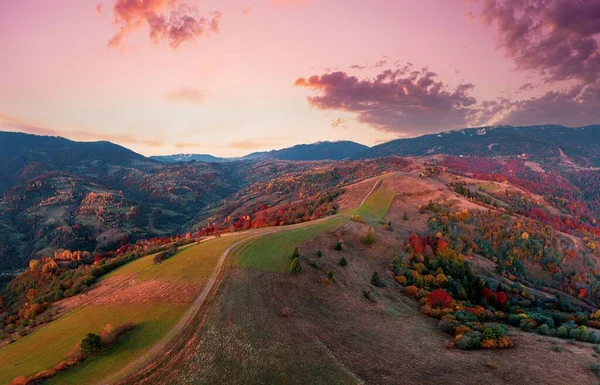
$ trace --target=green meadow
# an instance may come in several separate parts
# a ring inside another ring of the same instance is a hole
[[[354,214],[359,216],[368,223],[374,224],[383,219],[389,208],[396,194],[394,192],[380,188],[370,195],[361,207],[355,210]]]
[[[315,224],[310,224],[297,228],[287,230],[283,230],[274,234],[266,235],[256,239],[247,242],[234,251],[234,264],[241,267],[249,267],[264,270],[280,272],[289,271],[293,249],[301,243],[313,238],[323,231],[330,230],[340,226],[347,221],[346,217],[339,215]]]

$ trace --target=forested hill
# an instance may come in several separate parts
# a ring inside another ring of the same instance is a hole
[[[0,131],[0,194],[14,184],[42,174],[49,171],[63,171],[68,169],[90,165],[101,167],[105,165],[129,165],[132,160],[146,160],[147,158],[126,148],[106,141],[92,142],[78,142],[59,137],[30,135],[29,134]]]
[[[534,158],[559,158],[565,155],[583,165],[600,165],[600,125],[596,125],[578,128],[571,128],[554,125],[539,125],[523,127],[503,126],[475,128],[445,132],[406,139],[399,139],[378,145],[361,152],[358,158],[374,158],[393,155],[406,156],[423,156],[435,154],[464,155],[489,157],[525,155]]]

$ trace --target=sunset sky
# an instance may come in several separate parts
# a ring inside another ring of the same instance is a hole
[[[371,0],[187,0],[1,0],[0,5],[0,130],[62,136],[76,140],[109,140],[146,155],[177,153],[208,153],[221,156],[238,156],[251,152],[325,140],[351,140],[370,145],[393,139],[472,126],[495,124],[560,124],[575,126],[600,123],[600,1],[590,0]]]

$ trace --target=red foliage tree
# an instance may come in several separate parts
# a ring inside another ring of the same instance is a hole
[[[506,293],[504,292],[498,291],[500,292],[496,292],[496,301],[499,306],[500,307],[504,307],[508,299],[508,297]]]
[[[410,245],[413,250],[416,254],[419,254],[423,252],[425,246],[422,239],[419,235],[415,234],[411,234],[408,239]]]
[[[436,252],[439,253],[444,251],[447,250],[448,246],[448,244],[445,240],[441,239],[440,238],[437,242],[436,247]]]
[[[437,289],[428,294],[427,299],[427,303],[433,307],[447,308],[451,307],[452,301],[452,297],[449,293],[442,289]]]

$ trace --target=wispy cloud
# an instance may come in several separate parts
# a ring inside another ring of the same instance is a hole
[[[339,117],[341,118],[334,119],[331,123],[331,128],[335,129],[340,128],[347,129],[348,127],[348,122],[346,119]]]
[[[253,3],[243,9],[242,10],[242,16],[247,16],[252,13],[255,9],[257,5],[258,4]]]
[[[200,90],[192,88],[179,88],[181,89],[174,90],[165,94],[165,98],[167,101],[181,103],[187,103],[199,105],[203,104],[204,100],[204,93]]]
[[[108,141],[125,145],[134,144],[141,144],[152,147],[162,147],[163,143],[157,140],[141,139],[128,135],[103,134],[77,130],[59,130],[47,127],[4,114],[0,114],[0,128],[9,131],[29,133],[37,135],[54,136],[60,136],[79,141]]]
[[[235,149],[249,150],[270,149],[278,146],[282,144],[282,141],[278,138],[255,138],[251,139],[239,141],[235,141],[228,144],[224,147],[236,148]]]

